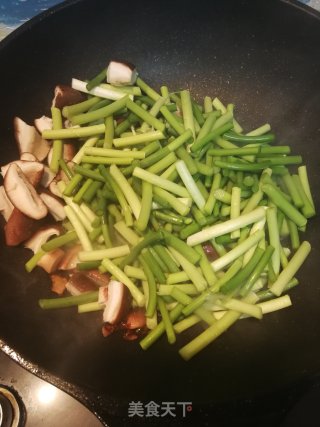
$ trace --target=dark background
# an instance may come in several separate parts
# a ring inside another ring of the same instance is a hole
[[[164,83],[173,91],[188,87],[199,101],[205,95],[218,96],[224,103],[235,102],[236,117],[247,131],[266,122],[271,123],[279,143],[291,144],[293,152],[302,154],[307,163],[316,203],[319,207],[319,161],[320,27],[318,15],[301,9],[295,4],[273,0],[268,2],[243,0],[182,2],[116,1],[89,0],[74,3],[54,14],[50,12],[32,21],[7,38],[0,48],[1,115],[0,126],[0,157],[3,163],[18,157],[12,135],[12,118],[17,115],[30,122],[36,117],[49,112],[53,89],[56,83],[69,83],[72,77],[85,78],[95,74],[112,58],[122,58],[135,63],[142,77],[157,89]],[[299,273],[300,286],[292,292],[293,307],[267,316],[261,323],[251,318],[241,321],[199,355],[187,363],[181,360],[176,350],[191,338],[192,332],[180,338],[175,346],[169,347],[163,339],[144,353],[136,342],[127,343],[115,334],[106,340],[100,335],[100,314],[77,316],[74,311],[44,312],[37,307],[38,298],[50,295],[47,277],[41,270],[29,275],[24,272],[23,264],[30,255],[26,250],[6,248],[1,240],[0,337],[27,360],[40,366],[36,373],[68,390],[100,414],[112,426],[129,425],[127,413],[129,401],[193,401],[192,425],[270,425],[279,425],[287,417],[287,425],[295,425],[302,412],[310,424],[318,413],[318,378],[320,370],[319,249],[319,218],[311,220],[305,236],[312,244],[312,253]],[[185,420],[175,420],[175,425],[185,425]],[[169,424],[170,419],[163,419],[159,425]]]

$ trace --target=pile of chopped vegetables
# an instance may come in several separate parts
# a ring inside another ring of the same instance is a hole
[[[140,338],[141,349],[147,349],[164,334],[171,345],[177,336],[197,324],[204,326],[194,328],[194,338],[178,351],[185,360],[192,358],[239,319],[245,317],[262,318],[264,314],[290,306],[291,300],[287,292],[298,284],[296,274],[311,250],[310,243],[300,240],[309,219],[316,215],[306,169],[300,155],[292,155],[289,145],[277,145],[269,123],[246,133],[234,118],[234,104],[223,105],[219,99],[206,96],[202,102],[194,101],[189,90],[174,91],[163,85],[158,93],[141,79],[133,65],[112,60],[109,65],[90,81],[72,80],[72,87],[57,85],[50,117],[40,117],[32,127],[19,118],[14,121],[15,135],[20,149],[20,159],[0,168],[5,182],[0,189],[0,209],[5,219],[6,244],[14,246],[22,244],[35,253],[25,265],[28,272],[41,265],[52,277],[52,290],[60,296],[38,301],[42,309],[50,309],[77,306],[79,313],[102,310],[104,336],[118,329],[124,330],[128,339]]]

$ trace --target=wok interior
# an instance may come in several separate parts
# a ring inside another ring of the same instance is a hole
[[[111,59],[125,59],[135,64],[142,78],[157,89],[164,83],[173,91],[188,87],[199,102],[205,95],[218,96],[224,103],[233,102],[236,107],[236,117],[247,131],[266,122],[270,122],[279,142],[291,145],[295,154],[302,154],[307,164],[316,204],[318,204],[317,184],[319,176],[319,95],[320,91],[318,43],[320,32],[319,18],[281,1],[265,2],[235,1],[160,2],[83,0],[61,8],[58,12],[33,21],[7,39],[0,51],[2,91],[1,100],[0,156],[2,164],[17,157],[12,131],[12,119],[16,115],[31,123],[33,119],[49,112],[54,85],[58,83],[68,84],[72,77],[84,79],[96,74]],[[292,292],[293,308],[266,316],[262,322],[250,319],[241,321],[193,360],[187,363],[180,359],[177,350],[188,338],[179,338],[177,346],[170,347],[163,339],[147,352],[142,351],[137,342],[126,342],[116,335],[103,339],[100,332],[100,314],[78,315],[72,310],[45,312],[37,307],[37,298],[50,296],[48,277],[40,271],[26,274],[22,265],[31,254],[22,249],[5,248],[1,237],[0,336],[26,359],[39,365],[50,373],[79,386],[92,397],[101,396],[108,413],[125,411],[130,400],[156,400],[191,401],[204,407],[222,402],[247,399],[276,390],[289,389],[315,376],[319,372],[320,348],[319,332],[316,326],[320,319],[318,307],[319,287],[317,280],[319,253],[319,218],[311,219],[306,236],[313,246],[312,253],[299,274],[301,285]]]

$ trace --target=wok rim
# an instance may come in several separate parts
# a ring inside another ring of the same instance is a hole
[[[37,377],[53,385],[77,400],[92,412],[104,426],[110,426],[109,422],[101,416],[99,411],[103,406],[103,400],[98,403],[97,393],[91,392],[82,388],[55,375],[35,363],[29,361],[24,358],[4,341],[0,338],[0,350],[10,358],[10,360]],[[50,16],[59,13],[63,13],[64,10],[81,3],[87,2],[91,0],[65,0],[40,13],[18,27],[5,37],[0,43],[0,52],[10,48],[11,43],[17,40],[24,35],[27,31],[31,31],[33,27],[40,23]],[[305,13],[318,20],[320,26],[320,11],[316,10],[307,4],[302,3],[298,0],[276,0],[277,2],[282,3],[297,10],[301,13]],[[299,384],[310,384],[320,386],[320,369],[318,374],[314,375],[310,378],[304,378]],[[290,384],[289,389],[296,385]],[[282,391],[288,387],[281,387]],[[108,400],[108,395],[103,397]]]

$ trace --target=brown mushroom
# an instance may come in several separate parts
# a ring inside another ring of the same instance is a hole
[[[43,116],[34,120],[34,124],[36,128],[40,134],[45,130],[51,130],[53,126],[53,123],[51,118],[43,115]]]
[[[56,225],[49,225],[45,227],[43,227],[35,232],[32,237],[25,241],[24,246],[29,249],[31,249],[35,254],[40,249],[42,245],[48,241],[51,237],[55,236],[59,236],[61,233],[61,227],[60,227]]]
[[[21,212],[16,208],[14,208],[7,222],[4,227],[6,245],[11,246],[16,246],[20,244],[31,237],[35,232],[42,224],[38,221],[27,216]]]
[[[42,163],[35,161],[18,160],[10,163],[1,167],[1,172],[3,177],[5,177],[7,172],[9,168],[12,164],[16,164],[21,170],[24,175],[28,180],[31,184],[32,186],[36,187],[40,182],[42,178],[44,171],[44,166]]]
[[[35,156],[32,153],[24,152],[20,154],[20,160],[22,160],[32,162],[36,162],[37,160]]]
[[[98,303],[101,304],[105,305],[107,301],[108,297],[108,286],[106,285],[104,286],[100,286],[99,288]]]
[[[202,245],[202,247],[209,261],[212,262],[218,258],[219,258],[219,256],[217,252],[213,246],[212,245],[212,244],[207,242]]]
[[[123,326],[127,329],[131,330],[144,328],[146,325],[146,319],[145,310],[142,308],[134,308],[134,309],[130,311],[123,322]]]
[[[107,323],[102,326],[102,334],[105,338],[106,337],[112,334],[116,329],[116,327],[114,325],[108,324]]]
[[[75,147],[73,143],[66,143],[64,144],[63,157],[66,162],[71,162],[74,157],[76,153],[76,151]]]
[[[132,64],[127,62],[111,61],[108,66],[107,71],[107,82],[115,86],[131,85],[135,83],[138,75],[135,66]]]
[[[48,141],[44,140],[38,132],[34,126],[30,126],[21,119],[15,116],[14,121],[14,131],[20,154],[26,152],[33,154],[39,161],[43,161],[46,157],[49,151],[50,147]]]
[[[44,191],[40,193],[40,197],[46,206],[49,212],[53,217],[56,221],[61,221],[65,219],[66,218],[66,214],[65,212],[63,203],[56,197]]]
[[[77,272],[72,274],[71,273],[68,283],[66,284],[66,288],[71,294],[72,295],[79,295],[82,293],[97,290],[97,287],[95,283],[83,273]]]
[[[52,102],[52,106],[55,107],[62,109],[65,105],[66,106],[75,104],[85,100],[85,96],[80,92],[74,89],[69,86],[63,85],[58,85],[55,87],[54,94],[54,98]]]
[[[115,280],[111,280],[108,285],[108,296],[103,314],[103,320],[105,323],[116,324],[121,321],[126,314],[129,308],[129,292],[126,286],[122,283]]]
[[[60,274],[51,274],[50,279],[51,277],[51,288],[52,292],[57,293],[55,294],[61,295],[63,294],[66,288],[67,280],[67,278]]]
[[[14,207],[7,196],[3,186],[0,186],[0,212],[3,216],[6,222],[7,222],[14,208]]]
[[[46,272],[50,274],[56,271],[61,261],[64,256],[64,252],[61,248],[57,248],[47,253],[38,261],[37,265],[43,268]]]
[[[109,274],[103,273],[102,273],[97,269],[93,269],[91,270],[87,270],[85,273],[88,277],[94,281],[98,286],[106,286],[110,282],[110,278]]]
[[[26,178],[18,164],[12,163],[7,170],[4,180],[4,187],[7,195],[13,205],[23,213],[33,219],[39,219],[43,218],[47,215],[48,211],[46,206],[28,179]]]
[[[59,270],[73,270],[76,268],[78,261],[79,263],[78,255],[83,246],[79,245],[75,245],[65,250],[65,255],[59,266]]]
[[[63,198],[63,196],[61,192],[58,187],[57,182],[55,179],[49,184],[49,189],[52,194],[60,198]]]
[[[54,172],[53,173],[49,167],[44,165],[43,175],[42,176],[41,180],[41,184],[44,188],[48,188],[56,176],[56,175]],[[61,197],[60,195],[59,197]]]

